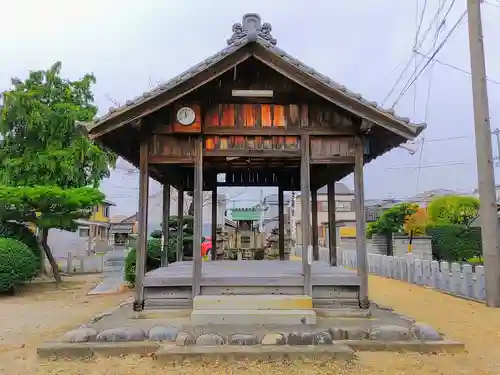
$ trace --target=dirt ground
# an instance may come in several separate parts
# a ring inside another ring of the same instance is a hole
[[[451,338],[465,342],[468,352],[463,354],[433,356],[429,355],[384,353],[359,353],[359,359],[354,363],[340,366],[332,362],[254,363],[240,362],[229,365],[222,363],[193,363],[175,367],[161,365],[148,358],[132,357],[94,360],[86,362],[37,362],[35,348],[40,342],[52,339],[65,331],[86,321],[96,314],[114,306],[128,298],[128,294],[101,296],[85,296],[86,292],[98,281],[95,275],[69,279],[60,290],[55,290],[52,284],[35,285],[20,296],[0,299],[0,374],[25,375],[58,374],[114,375],[197,374],[205,373],[218,374],[339,374],[365,375],[372,374],[454,374],[482,375],[487,374],[500,374],[500,310],[489,309],[480,304],[453,297],[428,289],[374,276],[370,277],[370,295],[373,300],[384,306],[391,306],[399,312],[431,325]]]

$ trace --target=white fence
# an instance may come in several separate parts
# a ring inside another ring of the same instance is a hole
[[[106,253],[86,256],[80,255],[76,256],[69,252],[66,257],[62,258],[61,257],[56,260],[61,271],[65,273],[99,273],[103,272],[112,273],[123,273],[124,264],[127,251],[125,250],[118,250],[114,251],[110,251]]]
[[[468,264],[453,263],[423,260],[415,258],[414,254],[408,254],[404,257],[397,257],[374,254],[368,254],[368,267],[370,273],[408,282],[414,284],[428,286],[446,292],[478,300],[485,300],[485,291],[484,266],[475,266],[474,271],[472,265]],[[351,268],[357,268],[356,251],[339,251],[339,265]]]

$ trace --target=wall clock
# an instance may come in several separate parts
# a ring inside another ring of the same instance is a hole
[[[182,107],[178,109],[176,116],[178,123],[184,126],[188,126],[194,123],[196,116],[195,112],[192,108],[188,107]]]

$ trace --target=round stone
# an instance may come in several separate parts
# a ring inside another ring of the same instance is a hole
[[[263,345],[285,345],[286,343],[286,339],[284,335],[280,333],[268,333],[262,338],[261,343]]]
[[[196,339],[196,344],[199,345],[209,346],[222,345],[225,343],[224,338],[219,335],[211,333],[207,334],[204,334],[200,336]]]
[[[410,340],[413,336],[409,328],[399,326],[391,325],[381,326],[373,328],[370,334],[370,340],[389,341],[403,341]]]
[[[240,345],[244,346],[249,345],[256,345],[257,343],[257,338],[255,335],[249,334],[232,334],[228,339],[228,344],[231,345]]]
[[[313,344],[316,345],[331,345],[332,343],[332,337],[331,337],[329,332],[323,331],[319,332],[314,332],[313,335]]]
[[[313,345],[314,339],[314,333],[308,332],[291,332],[288,337],[287,341],[288,345]]]
[[[179,332],[178,328],[171,326],[155,326],[150,329],[148,333],[148,339],[151,341],[172,341],[170,342],[176,341],[177,335],[178,337]]]
[[[195,344],[195,340],[193,336],[188,332],[181,332],[177,335],[176,340],[176,345],[179,346],[187,346]]]
[[[350,340],[361,340],[368,339],[369,335],[369,331],[367,329],[359,328],[349,328],[347,331],[347,339]]]
[[[137,327],[122,327],[120,328],[116,328],[104,330],[100,332],[97,336],[98,341],[118,342],[131,341],[143,341],[146,337],[146,336],[143,330]]]
[[[97,336],[96,330],[91,328],[86,327],[84,328],[80,328],[73,330],[69,331],[63,336],[62,341],[72,343],[80,343],[84,342],[95,341]]]
[[[443,340],[443,336],[433,328],[431,326],[424,324],[417,323],[412,329],[412,331],[416,338],[420,340],[427,341],[439,341]]]
[[[332,340],[343,340],[347,339],[347,332],[346,330],[341,328],[334,327],[329,330]]]

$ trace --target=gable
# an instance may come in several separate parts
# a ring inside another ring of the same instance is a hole
[[[233,35],[228,41],[228,47],[222,50],[167,82],[144,94],[132,100],[128,101],[121,108],[110,108],[107,114],[102,117],[88,127],[90,137],[96,139],[127,124],[133,123],[143,117],[153,113],[194,91],[224,74],[250,58],[255,58],[295,83],[361,119],[363,128],[369,129],[374,125],[382,127],[406,140],[413,139],[425,128],[425,124],[411,124],[408,118],[396,116],[392,109],[384,110],[375,103],[365,99],[359,94],[352,92],[345,87],[303,63],[276,46],[276,41],[271,34],[271,27],[268,23],[261,24],[259,15],[251,14],[244,16],[242,24],[234,24],[233,29]]]

